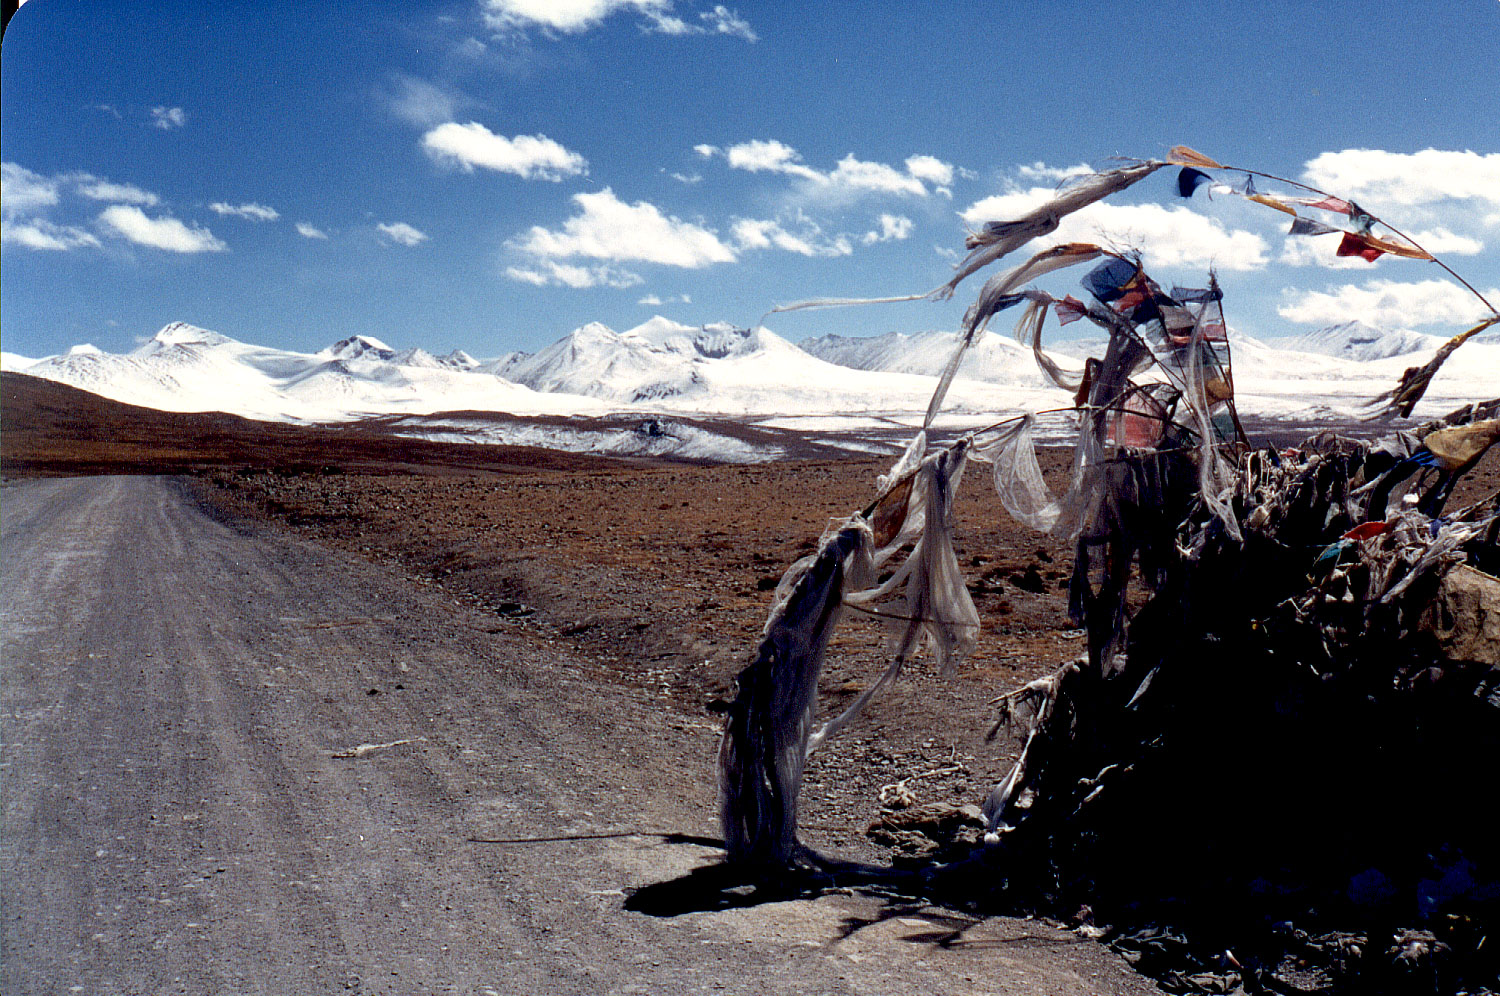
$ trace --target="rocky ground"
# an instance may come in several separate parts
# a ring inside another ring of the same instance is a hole
[[[194,474],[200,496],[233,519],[250,515],[400,571],[414,583],[483,614],[498,644],[511,635],[588,662],[586,679],[606,682],[661,710],[663,735],[680,741],[654,744],[663,764],[694,766],[710,784],[717,728],[737,671],[750,661],[777,582],[788,565],[813,549],[827,525],[866,505],[890,459],[855,458],[748,466],[698,466],[598,458],[515,448],[415,442],[357,428],[268,427],[225,416],[146,413],[6,374],[4,473],[176,472]],[[1006,732],[991,740],[993,698],[1082,654],[1083,642],[1065,613],[1071,546],[1013,523],[998,504],[983,465],[970,465],[956,505],[956,548],[985,628],[975,653],[951,675],[941,675],[923,658],[852,727],[814,756],[808,768],[800,823],[804,841],[832,855],[884,862],[928,856],[949,842],[977,838],[977,806],[1014,759],[1017,745]],[[888,662],[878,624],[850,615],[837,632],[820,685],[820,711],[835,714],[874,679]],[[1453,495],[1452,508],[1500,488],[1500,453],[1492,452]],[[1055,487],[1066,477],[1066,451],[1043,453],[1043,468]],[[647,762],[639,772],[643,785],[654,778]],[[1286,432],[1258,439],[1290,443]],[[1340,426],[1368,436],[1370,425]]]
[[[594,661],[602,678],[642,689],[684,727],[715,727],[738,671],[752,656],[775,587],[787,565],[814,549],[825,524],[865,505],[885,460],[739,467],[602,468],[591,472],[506,475],[330,474],[220,471],[207,476],[225,504],[282,521],[322,542],[391,562],[493,612],[498,626],[527,628],[557,639]],[[986,740],[994,715],[989,699],[1078,655],[1082,643],[1066,617],[1067,548],[1008,520],[988,486],[986,466],[975,465],[959,491],[957,547],[986,629],[971,659],[947,677],[922,660],[853,727],[815,756],[808,770],[802,821],[808,843],[855,858],[886,859],[886,848],[919,853],[935,846],[929,837],[902,831],[935,815],[967,803],[977,804],[1015,756],[1010,737]],[[839,710],[884,669],[883,633],[874,621],[850,616],[834,639],[819,691],[825,713]],[[1050,472],[1062,473],[1066,457],[1060,451],[1046,457]],[[713,758],[702,758],[706,778]]]

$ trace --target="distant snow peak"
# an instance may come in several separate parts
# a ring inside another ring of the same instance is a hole
[[[1355,320],[1325,327],[1316,331],[1287,338],[1280,343],[1282,348],[1315,353],[1362,361],[1376,360],[1413,353],[1433,348],[1439,344],[1439,338],[1407,330],[1389,330]]]
[[[185,322],[175,321],[168,324],[136,350],[136,355],[152,355],[176,347],[205,346],[216,346],[233,343],[232,339],[219,333],[203,329]]]
[[[621,336],[641,340],[656,346],[663,345],[674,338],[692,335],[700,330],[693,327],[684,325],[656,314],[650,319],[624,332]]]
[[[371,336],[361,335],[354,335],[341,340],[329,347],[323,352],[330,358],[345,360],[368,358],[390,361],[397,355],[395,350],[380,340]]]

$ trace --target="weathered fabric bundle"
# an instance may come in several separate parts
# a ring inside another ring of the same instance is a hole
[[[840,615],[845,588],[864,586],[873,570],[871,529],[862,516],[855,516],[825,539],[816,554],[795,564],[784,577],[753,662],[738,675],[738,692],[730,707],[718,757],[721,792],[721,819],[729,860],[768,870],[791,865],[797,856],[797,806],[820,673],[828,640]]]

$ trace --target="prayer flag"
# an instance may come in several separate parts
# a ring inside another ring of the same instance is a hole
[[[1414,246],[1366,235],[1363,240],[1369,245],[1392,255],[1421,260],[1431,260],[1435,259],[1430,254]]]
[[[1185,198],[1191,198],[1198,187],[1206,183],[1211,183],[1212,179],[1209,175],[1191,167],[1185,167],[1180,170],[1177,181],[1179,195]]]
[[[1292,202],[1300,205],[1346,214],[1350,214],[1351,204],[1345,200],[1329,195],[1319,195],[1311,197],[1299,197],[1287,198]]]
[[[1173,164],[1211,168],[1223,168],[1218,162],[1187,146],[1178,145],[1171,148],[1168,153],[1168,162]]]
[[[1356,233],[1362,236],[1368,236],[1371,231],[1371,227],[1376,219],[1353,202],[1348,203],[1348,212],[1351,223]]]
[[[1343,230],[1311,219],[1297,217],[1293,222],[1289,230],[1288,235],[1299,235],[1312,236],[1335,233]]]
[[[1172,286],[1171,297],[1181,303],[1186,304],[1205,303],[1222,299],[1222,291],[1215,282],[1210,288],[1203,289],[1187,288]]]
[[[1346,232],[1336,252],[1337,256],[1344,257],[1359,256],[1372,263],[1386,251],[1372,245],[1364,238],[1351,232]]]
[[[1125,288],[1139,272],[1137,265],[1129,260],[1117,257],[1111,257],[1098,265],[1084,277],[1082,284],[1095,298],[1104,303],[1110,303],[1121,297]]]
[[[1362,523],[1352,528],[1343,535],[1342,539],[1349,540],[1365,540],[1381,534],[1387,531],[1391,528],[1389,523],[1384,521],[1372,521]]]
[[[1069,324],[1082,318],[1086,312],[1087,308],[1082,302],[1069,294],[1063,299],[1054,302],[1054,310],[1060,325]]]
[[[1255,193],[1246,195],[1249,200],[1259,203],[1281,212],[1295,217],[1296,213],[1294,209],[1288,205],[1268,195]]]

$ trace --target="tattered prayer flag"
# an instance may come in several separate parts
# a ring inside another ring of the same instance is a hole
[[[1197,324],[1197,318],[1191,309],[1177,304],[1161,306],[1160,311],[1165,333],[1169,341],[1174,345],[1180,346],[1185,345],[1191,341],[1193,331]]]
[[[1178,145],[1171,148],[1168,153],[1167,161],[1172,164],[1210,168],[1223,168],[1220,163],[1187,146]]]
[[[1429,261],[1435,259],[1430,254],[1414,246],[1366,235],[1362,238],[1371,247],[1396,256]]]
[[[1249,193],[1244,195],[1250,200],[1272,208],[1273,209],[1289,215],[1296,216],[1296,212],[1293,208],[1277,199],[1267,195],[1256,193]]]
[[[1384,521],[1373,521],[1359,524],[1345,533],[1342,538],[1346,540],[1365,540],[1381,534],[1388,531],[1391,527],[1389,523]]]
[[[1372,226],[1376,219],[1353,202],[1348,203],[1348,215],[1356,233],[1362,236],[1370,235]]]
[[[1209,175],[1191,167],[1185,167],[1180,170],[1177,181],[1179,195],[1186,198],[1191,198],[1198,187],[1206,183],[1211,183],[1212,179]]]
[[[1370,262],[1374,262],[1378,257],[1384,254],[1385,250],[1374,246],[1366,239],[1353,233],[1346,232],[1336,252],[1336,256],[1345,257],[1359,256]]]
[[[1351,211],[1351,205],[1348,201],[1329,195],[1319,195],[1314,197],[1296,197],[1288,198],[1291,202],[1308,207],[1317,208],[1348,215]]]
[[[1313,236],[1336,233],[1343,230],[1311,219],[1298,217],[1293,222],[1287,234],[1291,235]]]
[[[1153,447],[1159,443],[1164,433],[1168,420],[1165,408],[1154,398],[1144,390],[1136,388],[1125,397],[1117,408],[1110,411],[1105,422],[1105,441],[1107,445],[1141,448]]]
[[[1063,299],[1054,302],[1054,309],[1059,325],[1069,324],[1082,318],[1087,310],[1086,306],[1079,300],[1070,294]]]
[[[1182,304],[1198,304],[1221,300],[1223,296],[1222,289],[1215,283],[1209,288],[1185,288],[1174,285],[1171,290],[1171,297]]]
[[[1027,300],[1027,294],[1022,292],[999,296],[993,301],[991,313],[997,313],[1014,306],[1024,300]]]
[[[1121,297],[1127,287],[1140,272],[1136,264],[1124,258],[1112,257],[1099,264],[1085,276],[1081,283],[1096,299],[1103,303],[1110,303]]]

